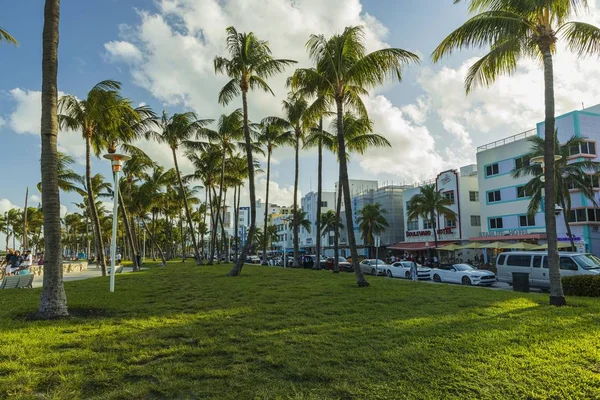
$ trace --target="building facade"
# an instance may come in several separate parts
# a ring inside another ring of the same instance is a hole
[[[300,229],[300,247],[305,248],[308,252],[313,253],[316,251],[316,239],[320,230],[316,223],[318,206],[317,203],[317,192],[310,192],[301,199],[301,208],[306,214],[307,221],[310,221],[311,228],[310,232],[302,227]],[[320,210],[321,214],[331,210],[335,210],[335,192],[327,192],[323,191],[321,194],[321,205]],[[321,246],[324,247],[328,245],[329,241],[328,235],[321,236]]]

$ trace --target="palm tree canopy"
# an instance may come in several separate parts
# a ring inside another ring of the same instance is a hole
[[[234,27],[227,27],[227,49],[231,58],[216,56],[214,60],[214,66],[215,72],[223,73],[232,79],[223,87],[218,96],[219,104],[226,105],[242,92],[246,92],[250,89],[258,89],[274,94],[266,82],[267,78],[283,71],[285,67],[295,63],[297,61],[285,59],[273,59],[267,41],[260,40],[252,33],[238,33]]]
[[[326,236],[330,232],[334,231],[337,229],[339,233],[344,227],[340,215],[339,218],[335,211],[330,210],[325,213],[321,215],[321,226],[320,228],[321,232],[321,236]]]
[[[260,122],[259,131],[257,135],[257,141],[265,146],[267,152],[271,152],[277,147],[289,145],[293,145],[293,137],[290,131],[285,130],[285,121],[278,117],[266,117]]]
[[[452,204],[452,201],[443,196],[440,190],[436,190],[434,185],[427,185],[420,188],[420,193],[410,199],[407,205],[407,216],[408,220],[413,220],[421,217],[427,220],[434,219],[431,223],[435,225],[435,217],[437,215],[442,215],[448,218],[455,218],[455,213],[448,206]]]
[[[469,70],[465,80],[465,88],[468,94],[475,85],[490,86],[499,75],[512,73],[516,70],[518,60],[524,57],[541,58],[542,53],[546,50],[556,51],[555,44],[559,39],[563,40],[569,49],[579,55],[600,55],[600,29],[590,24],[567,20],[587,8],[587,0],[546,0],[542,1],[520,0],[470,0],[469,12],[475,15],[444,39],[432,54],[434,63],[449,55],[456,49],[467,48],[490,48],[489,52],[474,64]],[[455,0],[456,4],[462,0]]]
[[[570,190],[578,190],[596,206],[595,194],[593,182],[598,180],[600,175],[600,163],[589,160],[574,161],[571,156],[571,149],[575,148],[579,149],[580,144],[586,143],[585,137],[573,136],[563,144],[559,143],[557,130],[554,135],[555,154],[561,156],[560,160],[555,161],[555,176],[556,194],[555,204],[565,204],[567,213],[571,208],[571,199]],[[545,174],[540,164],[528,163],[531,158],[544,155],[544,139],[538,136],[531,136],[528,140],[532,149],[524,158],[528,161],[520,168],[512,171],[512,176],[516,178],[527,176],[532,177],[522,190],[531,197],[528,209],[528,215],[534,215],[540,210],[544,192],[544,183],[540,178]]]
[[[0,27],[0,42],[5,41],[9,43],[11,43],[18,46],[18,43],[16,39],[12,36],[5,30]]]
[[[58,182],[59,189],[65,192],[70,192],[75,191],[77,187],[76,184],[81,182],[83,178],[73,170],[69,167],[76,162],[72,156],[59,152],[57,154],[57,160]],[[40,181],[37,185],[38,190],[41,192],[42,188],[42,184]]]
[[[173,150],[177,150],[180,146],[189,147],[197,147],[198,142],[195,142],[191,139],[199,139],[207,135],[207,131],[205,127],[214,121],[210,119],[198,119],[195,113],[191,112],[180,113],[176,113],[169,117],[165,110],[158,125],[159,129],[155,131],[151,130],[144,132],[147,139],[153,138],[158,141],[165,143]]]
[[[364,242],[367,244],[374,245],[374,235],[380,235],[389,225],[384,215],[388,212],[378,203],[373,204],[367,204],[359,211],[359,215],[357,221]]]
[[[302,68],[297,70],[288,82],[294,91],[299,91],[300,95],[309,97],[314,96],[315,100],[311,105],[306,117],[314,123],[317,118],[333,108],[336,99],[343,101],[345,108],[350,111],[354,111],[361,117],[367,117],[367,112],[361,96],[368,95],[367,90],[383,83],[387,78],[394,77],[401,81],[403,68],[406,64],[419,61],[419,57],[411,52],[397,48],[386,48],[367,53],[364,44],[364,28],[360,26],[345,27],[344,33],[332,36],[328,41],[323,35],[311,35],[306,45],[308,49],[310,58],[315,62],[316,68]]]

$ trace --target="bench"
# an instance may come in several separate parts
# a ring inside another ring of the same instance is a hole
[[[121,266],[117,268],[115,272],[116,274],[118,273],[122,273],[123,269],[123,266]],[[111,268],[108,268],[107,273],[110,274],[111,272]]]
[[[0,289],[26,288],[32,288],[32,283],[34,278],[34,274],[28,274],[24,275],[20,275],[10,276],[5,277],[3,281],[0,284]]]

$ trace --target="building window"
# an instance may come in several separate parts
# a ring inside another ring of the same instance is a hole
[[[522,227],[528,227],[535,226],[535,218],[534,216],[526,215],[522,215],[520,216],[519,217],[519,226]]]
[[[488,203],[498,202],[501,201],[501,195],[500,190],[495,190],[497,191],[491,191],[487,193],[488,199]]]
[[[487,177],[499,174],[499,167],[497,163],[493,164],[486,166],[486,175]]]
[[[418,220],[412,220],[407,223],[407,229],[408,231],[417,230],[419,229],[419,225]]]
[[[475,191],[470,191],[469,194],[469,198],[471,202],[478,202],[479,200],[479,192]]]
[[[493,229],[502,229],[503,227],[503,219],[500,217],[496,218],[490,218],[489,223],[490,221],[490,228]]]
[[[328,205],[327,201],[321,201],[321,207],[327,207]]]
[[[595,142],[591,141],[587,142],[584,142],[579,145],[572,146],[569,150],[569,155],[573,156],[574,155],[584,154],[589,155],[596,155],[596,149]]]
[[[445,227],[450,228],[455,228],[456,226],[456,220],[454,219],[450,219],[446,217],[445,220]]]
[[[530,193],[527,192],[526,187],[525,185],[521,186],[518,186],[517,189],[517,198],[526,198],[531,196]]]
[[[473,215],[469,218],[471,218],[471,226],[474,227],[480,227],[481,225],[481,217],[478,215]]]
[[[430,220],[424,220],[423,223],[423,229],[431,229],[433,228],[432,224]]]
[[[455,200],[454,195],[454,191],[447,191],[442,193],[445,198],[450,201],[450,204],[454,204]]]
[[[529,158],[526,156],[522,156],[524,157],[515,158],[515,169],[520,169],[524,167],[529,166],[530,164]]]

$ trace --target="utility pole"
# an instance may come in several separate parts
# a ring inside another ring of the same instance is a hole
[[[26,188],[25,205],[24,211],[23,226],[23,238],[22,243],[23,250],[24,252],[27,248],[28,244],[27,237],[27,209],[28,203],[27,205],[28,199],[28,187]]]

